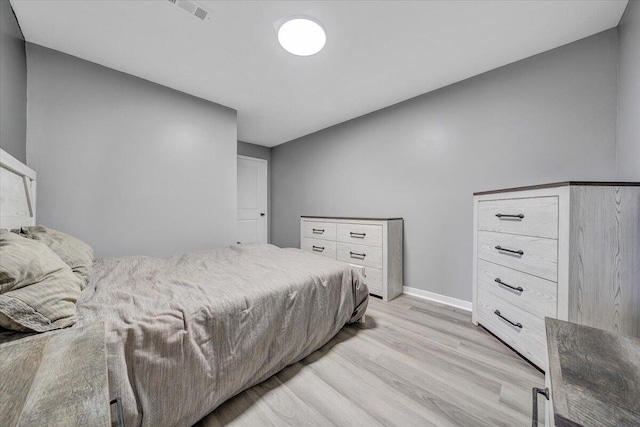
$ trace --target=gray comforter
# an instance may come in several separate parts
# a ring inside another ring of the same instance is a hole
[[[266,379],[286,366],[305,357],[328,341],[347,323],[356,321],[363,315],[367,304],[367,290],[360,276],[342,263],[295,249],[282,249],[269,245],[239,245],[220,250],[197,251],[167,259],[136,257],[98,260],[94,266],[94,273],[78,304],[81,320],[75,327],[102,320],[106,323],[110,394],[123,398],[126,426],[189,426],[237,393]]]

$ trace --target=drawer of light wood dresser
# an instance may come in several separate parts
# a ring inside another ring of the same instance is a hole
[[[318,239],[327,240],[336,240],[336,223],[308,221],[303,221],[303,237],[306,238]]]
[[[489,200],[478,202],[478,230],[502,232],[558,239],[558,197],[552,196],[550,197],[543,197],[519,199]]]
[[[499,297],[505,301],[542,319],[547,316],[556,318],[557,312],[557,283],[482,260],[478,260],[477,269],[478,294],[487,292]]]
[[[382,247],[383,240],[382,225],[339,223],[337,226],[337,241],[341,242],[372,246]]]
[[[477,231],[477,253],[478,258],[534,275],[553,281],[557,281],[557,240],[535,237],[483,231]]]
[[[370,293],[378,296],[382,296],[383,288],[383,270],[371,267],[365,267],[365,282],[367,285]]]
[[[352,268],[357,270],[363,275],[365,284],[366,284],[370,293],[375,295],[382,296],[383,286],[383,270],[371,267],[367,267],[350,263],[350,265]]]
[[[484,326],[507,344],[538,366],[545,368],[546,340],[544,320],[518,308],[499,298],[489,293],[479,293],[477,298],[478,320]]]
[[[337,245],[337,259],[341,261],[362,265],[368,267],[373,267],[381,269],[383,267],[382,252],[382,248],[338,242]]]
[[[307,238],[303,238],[301,249],[305,251],[335,259],[336,259],[336,242],[332,241],[315,239]]]

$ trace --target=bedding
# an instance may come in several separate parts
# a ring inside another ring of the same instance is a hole
[[[190,426],[235,394],[268,378],[286,366],[302,359],[326,343],[347,323],[357,321],[366,311],[368,291],[360,275],[344,263],[292,249],[281,249],[270,245],[244,244],[220,250],[197,251],[167,259],[136,257],[97,260],[94,266],[94,272],[77,305],[82,320],[75,327],[104,320],[107,328],[108,369],[111,395],[123,398],[126,426]]]
[[[76,302],[81,293],[84,283],[61,258],[45,245],[5,230],[0,230],[0,327],[14,331],[29,331],[42,332],[69,326],[76,322]]]
[[[75,237],[59,231],[47,228],[41,225],[35,226],[26,226],[16,230],[12,230],[24,237],[32,239],[47,246],[61,258],[72,270],[77,275],[83,280],[83,287],[90,278],[93,261],[93,249],[86,243]]]

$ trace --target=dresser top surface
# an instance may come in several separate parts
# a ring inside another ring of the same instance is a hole
[[[362,217],[346,217],[324,216],[308,216],[302,215],[301,218],[306,219],[322,219],[345,220],[349,220],[372,221],[385,221],[400,220],[404,219],[400,217],[396,218],[384,218]]]
[[[640,182],[625,182],[603,181],[566,181],[562,182],[550,183],[545,184],[526,186],[501,189],[487,191],[475,192],[474,196],[521,191],[570,186],[640,186]]]
[[[546,324],[549,359],[549,371],[556,425],[612,426],[623,425],[640,425],[640,346],[640,340],[594,328],[554,319],[546,318]]]

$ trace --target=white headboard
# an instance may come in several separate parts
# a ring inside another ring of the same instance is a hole
[[[35,225],[36,217],[36,172],[0,148],[0,228],[7,229],[18,228],[22,226]]]

